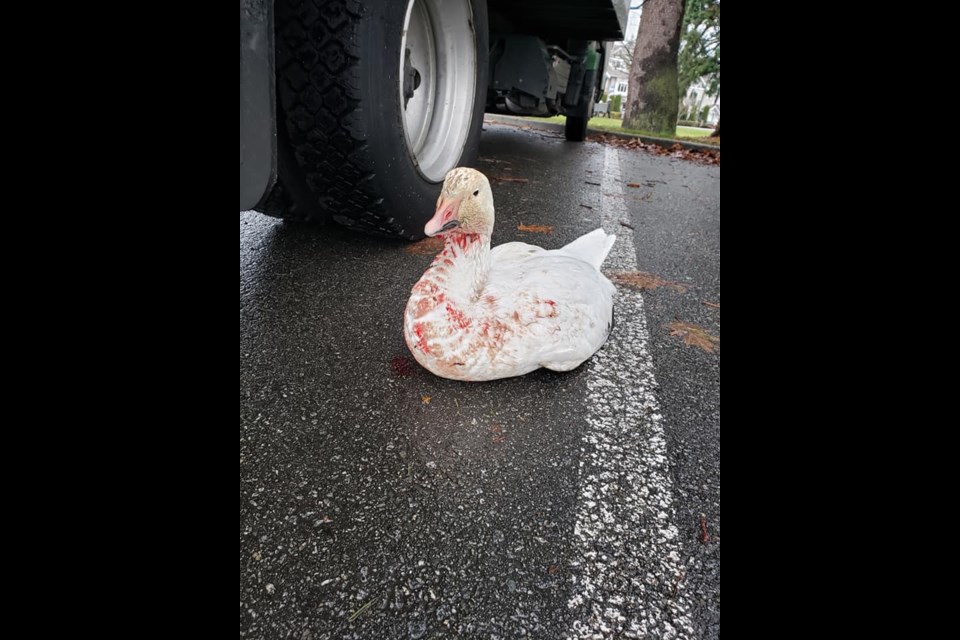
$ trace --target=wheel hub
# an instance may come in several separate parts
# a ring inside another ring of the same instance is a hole
[[[399,94],[398,98],[402,107],[402,120],[407,146],[419,172],[430,182],[441,182],[447,172],[459,162],[473,123],[477,70],[476,36],[473,26],[473,11],[470,0],[410,0],[407,8],[401,45]]]

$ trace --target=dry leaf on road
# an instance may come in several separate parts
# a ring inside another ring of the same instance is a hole
[[[553,227],[544,225],[527,225],[520,223],[517,229],[522,232],[539,233],[549,234],[553,232]]]
[[[685,322],[677,321],[668,326],[671,331],[670,335],[676,337],[682,338],[685,344],[689,346],[695,346],[712,353],[720,342],[720,338],[711,334],[701,327]]]
[[[683,284],[664,280],[653,274],[637,271],[635,272],[615,272],[608,274],[610,280],[617,284],[623,285],[643,291],[651,291],[661,287],[668,287],[680,293],[685,293],[689,287]]]
[[[639,138],[629,139],[601,134],[587,136],[587,140],[626,149],[643,150],[657,155],[677,157],[706,164],[720,165],[720,149],[686,149],[677,143],[670,148],[662,147],[656,144],[646,143]]]

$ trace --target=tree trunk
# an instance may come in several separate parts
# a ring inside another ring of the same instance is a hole
[[[644,4],[629,80],[629,86],[623,128],[636,129],[673,136],[676,129],[679,105],[678,69],[677,62],[685,0],[647,0]]]
[[[710,135],[710,137],[720,137],[720,121],[718,118],[718,121],[714,130]]]

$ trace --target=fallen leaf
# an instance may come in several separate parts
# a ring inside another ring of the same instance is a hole
[[[410,244],[405,247],[405,253],[412,255],[434,255],[443,249],[444,243],[442,238],[437,237],[426,238],[418,242]]]
[[[689,287],[681,283],[673,282],[664,280],[653,274],[637,271],[634,272],[614,272],[609,275],[610,280],[617,284],[623,285],[643,291],[651,291],[661,287],[668,287],[680,293],[685,293]]]
[[[626,183],[627,188],[628,187],[635,188],[639,188],[641,185],[638,183]]]
[[[711,537],[708,530],[708,525],[706,516],[702,513],[700,516],[700,534],[699,539],[702,544],[706,544],[711,542]]]
[[[714,303],[706,301],[702,301],[702,304],[709,307],[713,308],[720,309],[720,304],[718,303]]]
[[[681,337],[687,346],[695,346],[712,353],[720,342],[720,338],[711,334],[702,328],[692,324],[678,321],[667,326],[671,331],[670,335],[676,337]]]
[[[544,225],[527,225],[520,223],[517,229],[522,232],[537,233],[541,233],[548,234],[553,232],[553,227]]]
[[[547,571],[550,575],[554,575],[558,573],[560,568],[556,565],[549,565],[547,569]]]
[[[492,435],[492,442],[499,444],[505,441],[506,437],[504,430],[499,424],[494,424],[490,426],[490,431]]]
[[[720,149],[687,149],[678,143],[674,143],[671,147],[667,148],[656,144],[648,144],[637,138],[630,139],[602,134],[587,136],[588,141],[595,142],[624,149],[641,150],[657,155],[681,158],[686,160],[709,164],[720,165]]]
[[[422,395],[422,402],[425,406],[430,404],[432,399],[431,397],[426,395]]]

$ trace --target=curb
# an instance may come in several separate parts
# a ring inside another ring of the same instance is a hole
[[[603,129],[588,128],[589,133],[614,137],[627,140],[638,139],[648,144],[655,144],[666,148],[670,148],[677,144],[689,150],[706,151],[720,151],[720,146],[695,143],[670,139]],[[525,125],[531,128],[555,132],[563,134],[565,129],[564,124],[540,121],[533,118],[524,118],[500,114],[488,114],[484,115],[484,123],[512,125]]]

